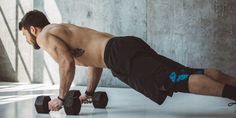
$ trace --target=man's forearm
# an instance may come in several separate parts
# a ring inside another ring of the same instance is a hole
[[[97,68],[89,67],[88,72],[88,78],[87,91],[90,92],[94,92],[98,84],[101,77],[101,76],[103,69],[101,68]]]
[[[73,64],[62,64],[60,65],[59,66],[60,77],[60,81],[59,96],[60,98],[64,99],[64,98],[66,94],[69,90],[72,82],[74,78],[75,70],[75,65]]]

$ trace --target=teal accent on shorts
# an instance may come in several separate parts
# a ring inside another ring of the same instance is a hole
[[[177,75],[177,73],[175,72],[173,72],[169,75],[169,79],[175,84],[179,83],[179,82],[187,80],[189,77],[189,75],[187,74],[183,74]]]

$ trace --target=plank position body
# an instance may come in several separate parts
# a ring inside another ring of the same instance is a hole
[[[60,83],[59,96],[49,102],[49,109],[53,111],[59,110],[63,104],[62,100],[68,91],[74,78],[75,70],[75,65],[85,66],[88,67],[88,81],[86,93],[80,97],[81,102],[86,102],[94,92],[100,79],[103,68],[108,68],[111,70],[112,74],[131,87],[160,105],[163,103],[167,96],[171,96],[175,92],[181,92],[198,94],[203,95],[218,96],[236,100],[236,78],[228,75],[216,69],[196,69],[187,67],[180,64],[157,53],[141,39],[133,36],[117,37],[107,33],[97,31],[89,28],[81,27],[71,24],[50,24],[46,17],[41,11],[33,10],[24,15],[24,16],[19,24],[19,27],[26,39],[28,43],[36,49],[43,49],[52,56],[55,61],[59,64]]]

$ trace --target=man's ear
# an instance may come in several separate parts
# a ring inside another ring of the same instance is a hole
[[[30,26],[30,32],[34,35],[36,35],[36,29],[37,31],[36,27],[32,26]]]

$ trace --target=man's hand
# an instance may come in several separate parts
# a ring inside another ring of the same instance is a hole
[[[63,102],[57,98],[54,99],[49,102],[48,101],[48,106],[50,111],[58,111],[62,108]]]
[[[79,97],[81,104],[83,103],[87,104],[92,103],[92,96],[82,95]]]

